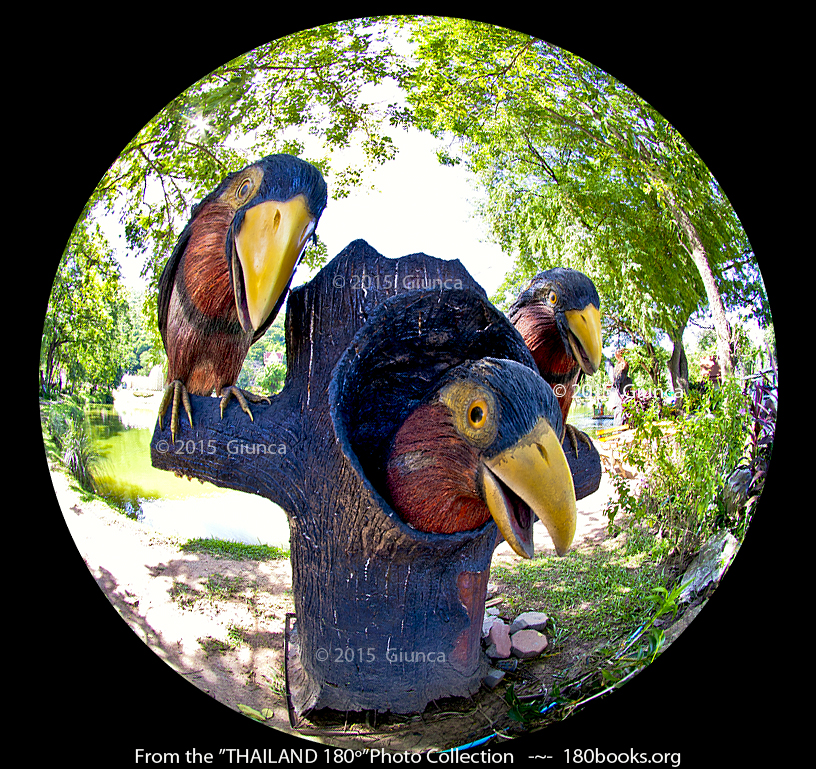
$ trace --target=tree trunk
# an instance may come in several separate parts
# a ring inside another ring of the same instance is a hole
[[[444,372],[464,361],[489,356],[517,360],[535,370],[535,363],[519,335],[457,261],[444,261],[421,254],[388,260],[362,241],[354,241],[309,283],[290,292],[286,320],[287,372],[284,388],[269,404],[252,405],[253,422],[232,403],[221,420],[218,399],[191,395],[194,429],[182,422],[181,436],[171,445],[169,425],[155,429],[150,453],[155,466],[269,498],[285,510],[289,519],[296,625],[290,639],[287,667],[291,703],[298,714],[317,709],[421,712],[429,702],[442,697],[470,695],[478,689],[488,664],[479,646],[487,579],[498,532],[493,519],[478,529],[449,535],[423,533],[405,524],[387,502],[381,471],[391,436]],[[366,442],[359,441],[361,425],[366,427]]]
[[[655,389],[660,389],[663,383],[662,374],[661,370],[662,366],[657,357],[655,346],[647,340],[644,340],[644,344],[649,360],[647,372]]]
[[[53,378],[55,366],[55,358],[57,349],[68,340],[57,341],[54,339],[49,343],[48,352],[46,358],[45,385],[49,393],[54,386]]]
[[[675,201],[674,196],[669,195],[669,204],[673,215],[678,226],[688,241],[688,250],[693,261],[700,273],[705,289],[717,336],[718,361],[723,375],[732,373],[730,328],[726,317],[724,305],[708,260],[707,253],[698,233],[685,209]]]
[[[682,339],[682,329],[678,332],[673,332],[669,335],[673,343],[673,350],[668,364],[671,378],[672,386],[675,392],[679,392],[681,395],[687,393],[689,388],[688,375],[688,364]]]

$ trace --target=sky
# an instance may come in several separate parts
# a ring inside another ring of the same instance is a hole
[[[495,292],[512,266],[512,258],[504,254],[498,246],[488,242],[484,226],[475,213],[475,203],[479,194],[472,178],[461,166],[451,167],[440,165],[434,153],[439,141],[417,131],[396,131],[391,135],[399,149],[398,155],[366,176],[367,187],[359,188],[342,200],[330,200],[319,224],[318,233],[327,246],[330,258],[355,239],[362,238],[384,256],[394,258],[419,252],[444,259],[459,259],[489,296]],[[298,284],[311,277],[307,270],[300,269],[292,285]]]

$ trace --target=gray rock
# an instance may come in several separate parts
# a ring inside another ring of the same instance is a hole
[[[482,681],[488,689],[493,689],[502,681],[505,676],[505,672],[494,668],[491,668],[488,673]]]
[[[733,515],[743,507],[748,498],[748,494],[752,476],[751,472],[748,468],[742,467],[738,467],[726,479],[722,493],[723,500],[726,508],[729,514]]]
[[[523,630],[532,629],[542,632],[550,619],[546,613],[537,611],[529,611],[521,614],[515,619],[510,627],[510,634]]]
[[[688,602],[710,585],[719,582],[736,554],[739,544],[735,537],[728,530],[715,535],[707,541],[680,580],[680,584],[686,585],[680,595],[680,601]]]
[[[485,649],[485,655],[495,662],[502,659],[499,655],[495,644],[491,643]]]
[[[491,627],[495,624],[502,621],[498,616],[488,615],[486,614],[483,620],[482,627],[481,638],[487,638],[489,634]]]

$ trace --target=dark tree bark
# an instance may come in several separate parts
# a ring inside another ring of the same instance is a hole
[[[689,389],[689,381],[688,364],[682,339],[682,331],[671,335],[673,346],[672,354],[668,363],[672,384],[675,391],[680,391],[680,399]]]
[[[171,446],[169,426],[155,430],[150,452],[154,466],[266,497],[285,509],[289,520],[296,626],[290,641],[288,666],[291,701],[298,714],[317,708],[418,712],[436,698],[471,695],[479,686],[488,665],[479,645],[488,572],[498,530],[492,520],[477,530],[447,535],[422,533],[403,523],[386,500],[382,470],[391,436],[446,370],[464,361],[488,356],[516,360],[536,369],[520,336],[457,261],[444,261],[421,254],[388,260],[362,241],[354,241],[308,284],[290,292],[286,321],[287,371],[285,387],[269,404],[252,405],[253,422],[233,403],[220,419],[218,399],[191,395],[194,429],[182,421],[181,434]],[[588,470],[600,476],[600,462]]]

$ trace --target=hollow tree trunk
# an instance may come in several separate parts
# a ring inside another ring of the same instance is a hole
[[[444,261],[421,254],[388,260],[362,241],[354,241],[309,283],[290,292],[286,319],[287,373],[284,389],[267,404],[252,405],[253,422],[233,404],[220,419],[218,399],[191,395],[194,429],[184,423],[175,444],[171,444],[169,426],[155,430],[150,450],[154,466],[266,497],[285,509],[289,520],[296,624],[288,661],[290,696],[297,713],[318,709],[421,712],[429,702],[442,697],[470,695],[478,688],[488,665],[479,646],[487,579],[498,530],[492,520],[477,530],[447,535],[422,533],[404,523],[386,501],[380,472],[390,437],[443,373],[465,360],[489,356],[517,360],[536,370],[531,355],[510,322],[494,307],[458,261]],[[585,457],[591,484],[600,478],[600,466]],[[358,440],[359,425],[369,425],[365,445]]]

